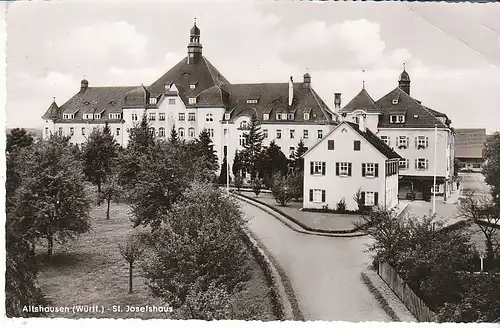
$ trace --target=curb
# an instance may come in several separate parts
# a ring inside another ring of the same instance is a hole
[[[265,274],[268,279],[268,282],[271,286],[271,292],[276,314],[279,320],[296,320],[300,319],[294,312],[294,308],[287,292],[280,273],[267,254],[259,245],[256,239],[253,237],[251,232],[246,227],[243,230],[248,243],[255,258],[264,271]]]
[[[329,233],[309,231],[298,225],[269,207],[259,203],[237,194],[231,193],[232,196],[240,200],[256,207],[271,215],[296,232],[305,234],[321,236],[330,237],[339,237],[344,238],[365,236],[367,234],[361,232],[341,233],[343,232],[335,233]]]

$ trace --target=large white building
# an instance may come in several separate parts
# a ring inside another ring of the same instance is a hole
[[[324,208],[335,209],[337,204],[344,199],[348,210],[357,210],[359,206],[354,197],[359,190],[361,203],[365,206],[378,206],[391,208],[398,204],[398,165],[400,157],[397,153],[379,139],[373,132],[366,128],[366,119],[361,115],[359,125],[351,122],[342,122],[332,130],[320,141],[306,152],[303,156],[305,165],[304,178],[304,185],[303,208]]]
[[[123,146],[127,146],[129,129],[140,121],[144,112],[148,116],[151,132],[161,138],[168,138],[171,129],[175,126],[180,137],[187,139],[195,139],[204,128],[208,130],[221,163],[226,153],[229,165],[233,163],[234,152],[242,147],[252,114],[256,114],[265,137],[264,146],[274,140],[287,156],[294,151],[301,138],[307,147],[313,145],[336,125],[337,116],[328,107],[312,88],[311,77],[308,73],[304,74],[302,82],[294,82],[292,77],[281,83],[231,84],[202,54],[202,46],[200,42],[200,30],[195,24],[191,29],[187,56],[149,86],[109,87],[90,87],[88,80],[82,80],[80,90],[60,107],[54,101],[43,116],[45,126],[44,137],[56,132],[71,135],[71,142],[78,144],[84,143],[92,128],[108,123],[116,140]]]
[[[400,199],[405,199],[413,197],[417,199],[431,199],[434,174],[434,164],[436,169],[436,194],[443,194],[448,195],[454,187],[453,179],[454,173],[454,133],[449,118],[444,114],[431,109],[425,106],[419,101],[410,96],[410,76],[404,69],[399,78],[399,86],[375,102],[363,87],[362,91],[339,111],[341,120],[346,120],[352,122],[358,122],[361,117],[365,117],[367,127],[373,131],[402,157],[399,167],[400,171],[399,194]],[[435,127],[437,127],[437,139],[435,135]]]

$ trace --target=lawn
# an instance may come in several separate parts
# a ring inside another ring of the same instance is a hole
[[[127,306],[165,306],[164,302],[150,294],[141,275],[139,265],[134,270],[134,290],[132,294],[128,294],[128,264],[120,255],[117,244],[123,242],[133,230],[130,218],[130,207],[122,204],[112,204],[110,211],[110,219],[106,220],[106,209],[105,205],[93,208],[91,212],[92,222],[92,231],[81,235],[78,239],[69,242],[63,246],[54,244],[54,256],[50,262],[46,262],[46,250],[43,244],[39,247],[38,252],[42,262],[42,271],[39,277],[39,281],[43,291],[51,300],[54,306],[72,306],[95,305],[105,308],[104,313],[51,313],[48,317],[82,318],[126,318],[157,319],[168,318],[168,314],[160,313],[136,312],[121,312],[113,311],[113,306],[121,305],[122,311]],[[248,308],[255,303],[255,315],[258,320],[276,320],[273,314],[268,285],[262,269],[252,257],[249,262],[252,274],[251,278],[246,284],[245,289],[235,296],[235,303],[242,308]]]

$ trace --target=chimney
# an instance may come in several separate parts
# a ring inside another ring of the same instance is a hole
[[[288,105],[291,106],[293,101],[293,78],[291,75],[289,83],[289,98]]]
[[[334,93],[334,108],[337,113],[338,109],[339,111],[341,107],[341,93]]]
[[[359,130],[363,132],[366,132],[366,115],[364,114],[359,116],[359,122],[358,127],[359,125]]]
[[[89,83],[86,79],[83,79],[81,82],[81,86],[80,93],[82,93],[86,91],[88,87]]]

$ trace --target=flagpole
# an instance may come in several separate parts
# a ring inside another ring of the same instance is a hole
[[[227,142],[226,161],[226,174],[227,192],[229,195],[229,188],[230,184],[229,179],[230,181],[229,166],[229,130],[229,126],[228,123],[226,127],[227,135]]]
[[[433,188],[433,198],[432,213],[435,214],[436,214],[436,181],[437,161],[437,125],[435,125],[434,136],[434,164],[433,162],[434,168]]]

